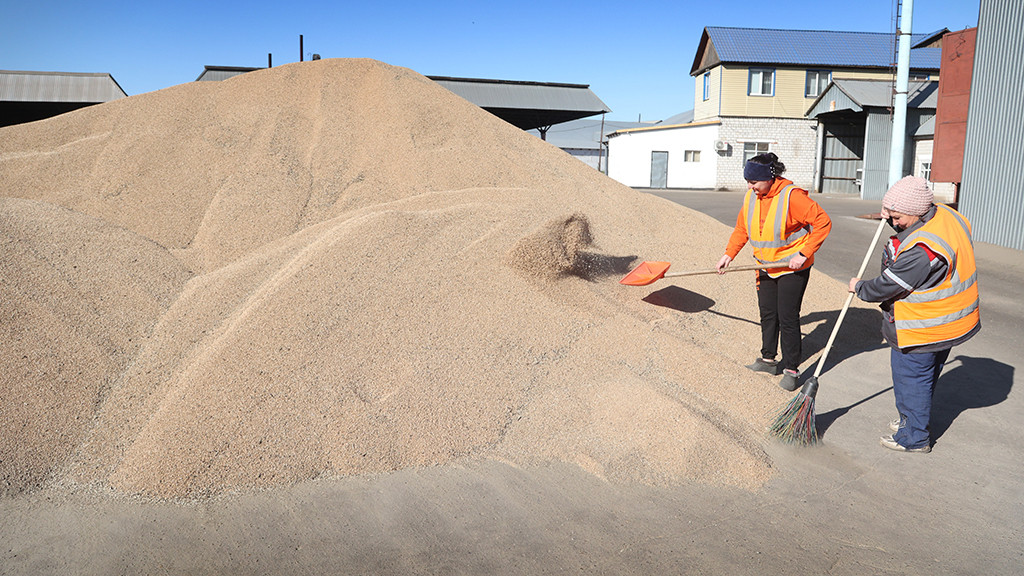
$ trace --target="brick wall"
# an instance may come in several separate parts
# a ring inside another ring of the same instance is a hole
[[[797,186],[813,191],[817,143],[817,122],[813,120],[769,118],[722,118],[718,138],[728,143],[727,150],[718,152],[717,177],[717,188],[746,189],[747,185],[743,178],[744,142],[769,142],[769,151],[774,152],[787,169],[783,176],[793,181]]]

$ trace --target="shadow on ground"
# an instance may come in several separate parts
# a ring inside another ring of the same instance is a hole
[[[677,286],[670,286],[654,292],[642,299],[647,303],[668,308],[686,313],[696,313],[706,311],[727,318],[757,325],[760,323],[744,318],[721,313],[711,309],[716,302],[704,295],[687,290]]]
[[[1013,385],[1014,370],[1012,366],[987,358],[977,358],[960,355],[947,362],[934,391],[930,429],[933,443],[942,436],[962,413],[968,410],[994,406],[1006,400]],[[852,409],[892,390],[890,386],[845,407],[838,408],[816,416],[815,423],[818,436],[822,437],[833,423]]]
[[[931,424],[931,434],[933,442],[944,434],[959,415],[968,410],[989,407],[1001,403],[1007,399],[1013,384],[1014,367],[992,359],[958,355],[947,363],[934,391]]]
[[[886,346],[879,327],[882,320],[881,311],[852,307],[848,309],[831,348],[828,352],[822,372],[823,373],[845,360],[858,354],[882,348]],[[840,310],[829,310],[804,315],[801,319],[801,325],[817,324],[803,339],[803,359],[812,358],[824,349],[835,326]]]
[[[823,437],[828,428],[837,420],[841,417],[845,416],[850,410],[875,398],[883,394],[891,391],[892,387],[890,386],[858,401],[846,407],[838,408],[822,414],[815,415],[815,424],[816,432],[819,438]]]

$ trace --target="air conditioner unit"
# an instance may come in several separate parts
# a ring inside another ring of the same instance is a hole
[[[715,140],[714,143],[715,150],[719,151],[723,151],[728,149],[728,143],[723,140]]]

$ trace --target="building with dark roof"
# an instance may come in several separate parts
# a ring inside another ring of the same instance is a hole
[[[81,108],[128,96],[109,73],[42,72],[38,71],[14,71],[2,70],[0,74],[0,126],[7,126],[44,119]]]
[[[815,172],[818,177],[816,189],[837,193],[860,194],[862,198],[881,199],[889,185],[889,169],[892,135],[891,111],[894,85],[889,80],[865,80],[837,79],[815,100],[807,114],[808,118],[818,121],[822,132],[821,150]],[[929,179],[930,174],[938,87],[938,81],[909,82],[907,97],[907,109],[904,139],[908,144],[904,149],[904,172]],[[954,199],[954,188],[948,184],[934,188],[935,195],[946,202]]]
[[[649,123],[612,121],[604,119],[603,114],[601,118],[583,118],[560,123],[550,127],[543,136],[538,129],[532,129],[527,132],[539,137],[543,137],[548,142],[597,170],[607,173],[608,164],[607,143],[607,134],[617,131],[653,125]]]
[[[589,85],[524,81],[427,76],[432,80],[459,96],[475,104],[523,130],[538,130],[543,138],[551,126],[608,112],[608,107],[589,89]]]
[[[196,79],[196,81],[221,81],[242,74],[253,71],[265,69],[261,67],[243,67],[227,66],[205,65],[203,71]]]
[[[705,27],[700,39],[689,73],[696,78],[694,98],[694,129],[708,135],[707,122],[717,122],[717,130],[701,144],[677,130],[680,141],[686,140],[686,147],[665,148],[671,143],[649,131],[646,138],[657,139],[658,151],[668,154],[669,166],[673,155],[699,156],[705,166],[695,171],[703,175],[713,171],[713,188],[746,188],[741,169],[749,157],[771,150],[787,165],[786,176],[802,187],[823,192],[862,193],[859,187],[853,187],[855,175],[848,181],[821,178],[819,160],[829,127],[807,116],[809,109],[835,80],[876,80],[894,83],[897,54],[896,34],[800,30],[770,30],[749,28]],[[912,35],[910,79],[923,82],[938,79],[943,31]],[[634,158],[650,157],[651,169],[655,167],[654,151],[631,150],[645,145],[645,138],[633,137],[616,142],[615,134],[609,141],[612,170],[608,173],[616,179],[616,166],[628,170],[632,180],[623,183],[645,186],[642,169],[617,163],[615,148]],[[676,186],[686,187],[687,182],[676,182]],[[666,181],[674,181],[671,171]]]
[[[538,130],[543,139],[551,126],[565,122],[609,112],[608,107],[589,89],[589,85],[577,84],[452,77],[444,76],[427,76],[434,82],[522,130]],[[263,68],[216,66],[207,65],[196,81],[218,81]]]

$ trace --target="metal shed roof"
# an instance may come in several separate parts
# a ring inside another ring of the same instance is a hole
[[[552,127],[546,134],[546,141],[551,144],[563,149],[599,149],[607,134],[625,129],[652,125],[648,123],[613,121],[587,118],[565,122]],[[530,130],[534,135],[541,136],[536,130]]]
[[[13,71],[1,70],[0,75],[0,101],[13,102],[52,102],[75,103],[101,103],[128,96],[109,73],[42,72],[36,71]]]
[[[528,130],[552,125],[611,111],[590,89],[589,85],[554,83],[427,76],[432,80],[459,96],[498,116],[508,122],[524,130]]]
[[[847,110],[858,112],[870,107],[884,108],[892,105],[893,82],[879,80],[865,80],[835,79],[810,107],[806,115],[809,118],[816,118],[819,114]],[[908,108],[936,108],[938,82],[933,81],[913,82],[908,84],[907,104]]]
[[[935,132],[935,117],[933,116],[923,122],[912,135],[916,138],[934,138]]]
[[[830,68],[891,68],[896,60],[896,35],[888,33],[766,29],[716,27],[705,27],[691,70],[691,75],[696,75],[718,64],[725,63],[808,66],[818,66]],[[948,30],[944,29],[927,34],[912,34],[911,69],[939,71],[941,48],[927,46]]]
[[[222,66],[214,66],[206,65],[202,73],[197,77],[196,81],[218,81],[225,80],[232,77],[249,72],[264,69],[260,67],[244,67]]]

